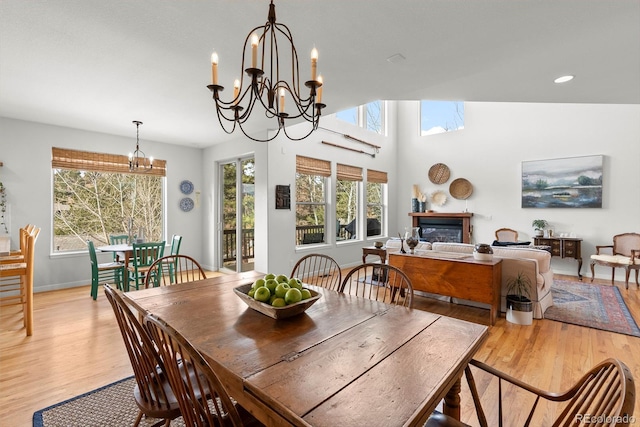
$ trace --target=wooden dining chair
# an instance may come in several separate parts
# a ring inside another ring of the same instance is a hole
[[[128,269],[128,289],[131,289],[132,283],[137,291],[145,282],[147,274],[152,264],[158,259],[164,256],[165,241],[161,242],[135,243],[132,245],[133,249],[133,253],[132,260],[129,264]]]
[[[311,285],[319,286],[333,290],[339,290],[342,282],[342,276],[340,267],[334,259],[327,255],[313,253],[315,254],[309,254],[300,258],[293,268],[290,277],[294,277],[300,279],[303,283]]]
[[[478,417],[480,426],[489,426],[481,401],[479,391],[472,372],[471,366],[498,378],[498,395],[493,392],[482,393],[497,397],[498,417],[498,425],[502,427],[504,410],[512,410],[525,411],[523,407],[512,408],[514,392],[507,386],[502,385],[508,382],[519,389],[536,396],[528,413],[525,425],[541,425],[540,420],[531,422],[540,399],[559,403],[558,416],[553,420],[545,419],[545,425],[562,426],[567,427],[577,425],[586,426],[595,425],[595,417],[608,421],[596,425],[619,426],[628,426],[633,418],[635,399],[635,385],[631,371],[624,363],[616,359],[607,359],[592,368],[569,389],[558,394],[539,389],[504,373],[484,363],[475,360],[471,361],[465,372]],[[449,419],[441,414],[436,414],[427,422],[426,427],[446,426]],[[487,387],[490,382],[483,380],[483,387]]]
[[[116,284],[119,289],[123,290],[124,276],[124,263],[115,261],[104,263],[98,263],[97,256],[94,243],[88,239],[87,243],[91,267],[91,296],[95,301],[97,298],[99,283],[107,283]]]
[[[170,285],[189,282],[206,279],[206,275],[204,270],[198,262],[192,257],[185,255],[169,255],[158,259],[151,265],[145,279],[145,288]]]
[[[20,236],[20,245],[18,250],[10,251],[8,255],[2,257],[1,263],[15,263],[24,261],[27,250],[27,240],[30,235],[33,235],[36,240],[38,236],[41,229],[29,224],[27,226],[22,228],[19,230]]]
[[[145,325],[157,346],[159,354],[164,362],[167,376],[178,402],[185,425],[190,426],[232,426],[236,427],[254,425],[263,425],[247,411],[232,400],[214,369],[192,344],[170,325],[156,315],[149,314],[144,318]],[[191,366],[194,372],[188,372]]]
[[[404,272],[398,268],[389,264],[373,263],[367,263],[358,266],[349,271],[343,281],[339,292],[346,293],[397,305],[401,305],[407,307],[412,307],[413,295],[413,287],[410,280]]]
[[[165,366],[147,330],[138,319],[138,315],[133,313],[122,297],[121,292],[105,283],[104,288],[105,294],[113,309],[133,370],[136,382],[133,391],[134,398],[139,409],[139,413],[134,425],[138,427],[144,415],[155,418],[165,419],[165,426],[169,426],[171,420],[176,418],[181,414],[179,405],[167,377]]]
[[[24,252],[20,255],[21,259],[17,262],[0,263],[0,295],[0,306],[6,306],[19,305],[23,313],[23,321],[26,331],[27,336],[33,335],[33,285],[35,244],[40,231],[40,228],[33,228],[30,233],[26,229],[22,232],[25,234]]]

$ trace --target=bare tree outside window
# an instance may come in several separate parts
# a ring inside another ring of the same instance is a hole
[[[145,241],[161,241],[163,234],[163,177],[149,175],[97,172],[61,169],[53,169],[53,220],[54,225],[53,240],[54,252],[86,250],[86,240],[91,240],[97,245],[109,243],[109,234],[127,234],[133,237],[143,233]]]

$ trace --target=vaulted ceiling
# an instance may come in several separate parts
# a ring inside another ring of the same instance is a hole
[[[379,99],[417,99],[563,103],[640,103],[640,0],[275,0],[277,20],[290,27],[301,61],[301,74],[309,73],[308,53],[315,45],[320,55],[318,68],[325,80],[323,100],[327,105],[325,114]],[[136,136],[132,120],[144,121],[140,138],[203,148],[229,139],[218,124],[208,85],[211,79],[210,56],[214,49],[220,54],[220,83],[231,89],[233,80],[239,77],[242,45],[250,30],[266,22],[269,0],[1,0],[0,5],[0,116],[126,136]],[[560,85],[552,83],[555,78],[567,74],[576,75],[573,81]],[[256,132],[270,125],[259,120],[252,124]]]

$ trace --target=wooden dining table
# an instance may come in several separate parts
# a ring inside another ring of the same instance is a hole
[[[292,318],[275,320],[250,308],[233,292],[235,287],[251,283],[264,274],[253,271],[220,276],[184,284],[126,292],[125,299],[143,315],[149,312],[161,317],[189,340],[204,356],[217,372],[230,395],[266,425],[327,426],[421,426],[444,398],[443,412],[460,419],[460,380],[466,366],[488,335],[488,327],[425,311],[396,306],[318,287],[307,286],[323,295],[305,312]]]

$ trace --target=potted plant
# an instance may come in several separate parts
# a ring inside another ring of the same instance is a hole
[[[548,222],[546,220],[542,219],[535,219],[537,220],[533,220],[532,225],[535,231],[536,235],[536,236],[540,237],[543,236],[543,232],[546,227],[548,226]]]
[[[531,325],[533,317],[533,309],[530,297],[531,281],[523,272],[519,272],[516,276],[509,278],[507,282],[507,294],[506,299],[507,311],[506,318],[509,322],[522,325]]]

